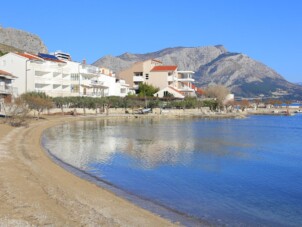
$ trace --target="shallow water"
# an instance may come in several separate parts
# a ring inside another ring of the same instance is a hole
[[[197,220],[201,219],[219,225],[247,225],[302,226],[302,115],[296,115],[291,117],[281,116],[255,116],[245,119],[208,120],[204,119],[176,120],[135,119],[129,120],[88,120],[56,126],[44,132],[45,146],[51,153],[65,162],[92,175],[96,176],[129,193],[163,206]]]

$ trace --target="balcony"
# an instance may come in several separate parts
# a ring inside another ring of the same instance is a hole
[[[66,79],[62,79],[62,85],[64,85],[69,86],[71,83],[71,81]]]
[[[192,78],[194,73],[193,71],[178,71],[178,76],[177,81],[182,82],[193,82],[196,81]]]
[[[170,76],[168,76],[168,82],[171,82],[179,80],[178,79],[176,76],[172,75]]]
[[[8,85],[0,85],[0,94],[13,94],[13,87],[12,87]]]
[[[104,82],[102,81],[94,81],[94,80],[90,82],[91,86],[104,86]]]
[[[196,81],[192,78],[188,78],[190,77],[186,78],[177,78],[177,81],[182,82],[192,82]]]
[[[94,66],[88,65],[81,65],[80,73],[83,74],[91,74],[95,75],[99,72],[99,68]]]
[[[144,82],[145,80],[143,76],[133,76],[133,82]]]
[[[194,92],[194,89],[187,86],[183,86],[176,88],[180,91],[185,92]]]
[[[47,85],[55,83],[54,82],[53,78],[44,78],[40,76],[35,76],[34,79],[35,84],[43,84]],[[56,79],[55,81],[57,81]]]
[[[81,82],[81,84],[83,87],[90,88],[96,88],[105,89],[109,87],[105,85],[103,81],[91,80],[85,80]]]

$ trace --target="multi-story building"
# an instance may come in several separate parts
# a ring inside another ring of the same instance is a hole
[[[8,97],[9,97],[10,100],[10,97],[14,95],[13,94],[17,92],[17,88],[13,87],[12,82],[12,81],[17,78],[11,74],[7,72],[0,69],[0,99],[2,99]]]
[[[192,71],[178,71],[178,67],[175,65],[163,65],[162,62],[154,59],[149,60],[135,63],[129,68],[119,73],[118,77],[123,79],[131,86],[135,89],[138,89],[140,83],[145,83],[159,88],[160,92],[156,94],[160,97],[165,94],[169,93],[179,98],[182,98],[186,96],[195,96],[195,91],[192,87],[192,83],[194,82],[193,76],[194,72]],[[178,95],[173,92],[181,93],[182,95]]]
[[[72,61],[71,56],[69,53],[65,53],[61,51],[57,51],[53,53],[50,53],[55,56],[59,59],[61,60],[65,60]]]
[[[48,95],[53,96],[106,96],[110,95],[123,96],[127,95],[129,91],[129,86],[121,81],[117,81],[115,77],[111,72],[107,75],[101,72],[102,69],[85,63],[86,62],[80,63],[67,60],[62,60],[53,55],[43,54],[36,55],[25,53],[8,53],[0,58],[0,67],[4,70],[18,77],[14,82],[14,85],[18,88],[18,92],[16,95],[31,91],[37,91],[44,92]]]
[[[10,73],[9,73],[0,69],[0,115],[4,115],[4,103],[9,102],[11,102],[13,96],[17,89],[12,86],[12,81],[17,78]]]
[[[0,95],[12,95],[15,91],[16,93],[16,87],[15,89],[12,85],[12,81],[17,78],[11,74],[7,72],[0,69]]]

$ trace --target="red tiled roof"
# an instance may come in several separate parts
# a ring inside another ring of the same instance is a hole
[[[27,58],[31,60],[40,60],[42,59],[37,56],[31,54],[25,53],[16,53],[17,55]]]
[[[204,93],[204,91],[200,88],[199,88],[192,84],[191,87],[192,85],[192,89],[194,89],[196,93],[200,94],[198,95],[203,95]]]
[[[0,75],[5,75],[12,76],[12,74],[2,70],[0,70]]]
[[[24,57],[29,59],[32,60],[39,60],[39,61],[43,60],[55,62],[60,63],[67,63],[58,59],[44,58],[42,58],[38,56],[32,54],[24,53],[15,53],[17,54]]]
[[[191,84],[191,88],[194,89],[194,90],[197,94],[202,95],[204,94],[204,91],[200,88],[197,87],[193,84]],[[190,83],[184,82],[182,82],[188,86],[189,84]]]
[[[1,75],[5,77],[6,76],[13,78],[18,78],[14,76],[10,73],[2,70],[0,70],[0,77]]]
[[[152,67],[154,68],[150,71],[175,71],[177,68],[177,66],[169,66],[165,65],[163,66],[158,66]]]
[[[169,88],[177,92],[182,95],[184,95],[183,92],[182,92],[171,86],[169,86]]]

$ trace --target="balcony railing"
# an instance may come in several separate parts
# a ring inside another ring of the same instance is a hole
[[[145,80],[143,76],[133,76],[133,81],[136,82],[144,82]]]
[[[37,76],[34,77],[34,82],[36,83],[48,85],[50,84],[54,84],[54,82],[53,78],[45,78]],[[55,81],[57,81],[56,79]]]
[[[168,77],[168,82],[177,81],[177,77],[173,75],[169,76]]]
[[[178,90],[185,92],[194,92],[194,89],[191,88],[187,86],[180,86],[182,87],[178,87]]]
[[[177,80],[181,82],[194,82],[195,80],[193,78],[194,72],[192,71],[178,71],[178,75],[177,78],[178,76]]]
[[[92,81],[89,83],[93,86],[94,85],[98,86],[96,85],[103,86],[104,84],[104,82],[102,81]]]
[[[193,78],[187,77],[188,78],[182,77],[184,78],[178,78],[177,81],[184,82],[194,82],[195,80]]]

